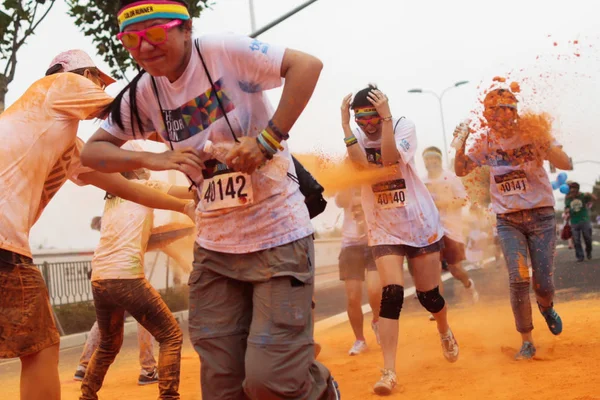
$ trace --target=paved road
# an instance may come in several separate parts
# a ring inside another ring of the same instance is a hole
[[[580,263],[575,262],[574,251],[566,248],[558,248],[557,253],[555,275],[555,282],[557,290],[557,308],[560,312],[560,303],[584,296],[589,293],[600,291],[600,245],[595,245],[594,250],[594,259]],[[317,303],[316,320],[320,320],[345,311],[345,299],[343,285],[337,279],[337,274],[334,270],[322,276],[317,281],[315,297]],[[505,300],[508,307],[508,292],[507,277],[505,268],[490,267],[470,272],[481,294],[481,301]],[[469,303],[461,284],[451,279],[445,283],[445,296],[451,307],[468,307]],[[14,385],[18,380],[20,366],[17,361],[0,362],[0,388],[6,384]],[[82,346],[61,351],[60,365],[61,371],[74,371],[77,366]],[[135,333],[125,336],[122,352],[133,354],[137,353],[137,339]],[[421,313],[425,319],[428,314],[420,307],[418,302],[409,297],[405,300],[403,312]],[[187,334],[187,326],[182,326],[185,333],[184,346],[190,346]],[[132,379],[137,379],[137,367],[132,367]],[[406,287],[413,285],[407,273]],[[599,243],[600,237],[596,236],[595,240]]]

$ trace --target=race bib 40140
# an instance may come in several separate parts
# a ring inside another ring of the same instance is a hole
[[[404,178],[395,180],[378,183],[372,186],[372,188],[375,198],[375,206],[379,209],[386,209],[402,207],[406,206],[406,186]]]
[[[495,175],[494,178],[499,194],[500,192],[503,196],[507,196],[519,194],[526,193],[528,189],[528,184],[526,175],[523,170],[517,170],[506,174],[500,175]]]
[[[253,192],[251,179],[250,175],[238,172],[224,173],[204,180],[202,200],[204,210],[209,211],[244,206],[253,202]]]

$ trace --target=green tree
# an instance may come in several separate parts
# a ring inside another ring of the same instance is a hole
[[[25,43],[29,36],[33,35],[39,25],[46,17],[54,5],[55,0],[4,0],[0,5],[0,114],[5,110],[5,97],[8,91],[8,86],[13,80],[15,75],[17,63],[17,52]]]
[[[130,57],[128,51],[117,41],[116,36],[119,31],[116,16],[119,5],[117,0],[66,0],[69,7],[69,15],[75,18],[75,23],[85,35],[91,37],[97,49],[98,53],[110,67],[113,77],[120,79],[125,78],[125,72],[130,69],[136,67],[135,61]],[[196,0],[188,1],[192,18],[198,17],[202,11],[212,5],[212,0]]]

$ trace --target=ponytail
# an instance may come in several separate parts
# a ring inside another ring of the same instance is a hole
[[[123,98],[126,92],[129,92],[129,104],[130,126],[132,134],[136,139],[136,126],[137,124],[137,129],[143,136],[143,125],[137,105],[137,90],[139,82],[146,72],[142,69],[124,89],[117,95],[109,106],[111,122],[115,123],[121,130],[125,129],[122,116],[122,109],[121,109]]]

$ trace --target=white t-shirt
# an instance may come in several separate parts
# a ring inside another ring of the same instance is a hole
[[[136,203],[122,199],[117,196],[106,200],[101,223],[101,237],[92,260],[92,281],[111,279],[135,279],[144,277],[144,256],[153,225],[154,210]],[[154,189],[167,193],[171,186],[165,182],[155,181],[133,180],[135,182],[146,185]]]
[[[342,230],[342,248],[353,246],[366,246],[368,242],[367,233],[367,226],[364,213],[361,202],[360,192],[357,190],[352,190],[352,195],[350,204],[343,209],[344,215]]]
[[[170,83],[166,77],[155,78],[168,129],[167,134],[149,75],[145,75],[139,82],[137,97],[138,110],[144,126],[144,137],[157,130],[167,143],[170,137],[174,148],[192,147],[199,151],[207,168],[203,171],[190,171],[189,175],[197,184],[201,201],[198,205],[196,223],[198,230],[197,243],[205,249],[227,253],[248,253],[283,245],[312,234],[313,230],[298,184],[286,177],[283,181],[275,181],[257,172],[249,178],[238,173],[232,173],[202,151],[207,139],[214,143],[234,141],[213,92],[197,51],[194,45],[190,61],[183,74],[177,81]],[[263,91],[280,86],[282,82],[280,70],[285,50],[247,37],[232,35],[209,35],[199,39],[200,49],[237,137],[257,137],[267,125],[274,111]],[[125,94],[122,109],[124,131],[111,121],[104,122],[102,128],[122,140],[134,139],[130,126],[128,95]],[[289,159],[289,173],[296,174],[286,142],[280,155]]]
[[[80,120],[96,118],[98,112],[111,103],[112,98],[91,81],[75,73],[61,73],[45,77],[33,83],[21,97],[0,115],[0,219],[0,248],[32,258],[29,242],[29,232],[49,202],[68,179],[79,185],[83,185],[76,176],[93,170],[81,166],[79,155],[84,143],[76,137]]]
[[[446,198],[446,200],[452,200],[456,199],[467,200],[467,194],[464,186],[459,178],[452,172],[444,170],[439,177],[432,179],[426,176],[422,179],[436,203],[438,199]],[[464,243],[463,230],[463,225],[461,209],[438,209],[442,225],[444,229],[444,235],[457,242]]]
[[[406,245],[414,247],[424,247],[441,240],[443,233],[437,209],[429,192],[418,176],[414,160],[417,144],[417,139],[414,123],[403,118],[398,122],[394,119],[396,145],[401,157],[399,164],[398,173],[386,180],[373,185],[362,185],[362,202],[368,226],[369,245]],[[381,167],[381,140],[374,141],[369,139],[358,126],[355,130],[355,135],[361,148],[365,151],[368,162]]]
[[[546,171],[543,166],[543,161],[546,157],[542,149],[531,141],[524,140],[518,133],[510,138],[494,138],[494,140],[488,140],[488,132],[484,131],[467,150],[467,154],[477,165],[490,165],[490,187],[492,206],[495,214],[502,214],[543,207],[554,206],[555,202],[550,181]],[[558,142],[554,141],[553,145],[557,146]]]

